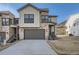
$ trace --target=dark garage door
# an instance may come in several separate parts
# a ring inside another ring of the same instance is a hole
[[[45,39],[45,30],[43,29],[25,29],[24,32],[24,39]]]
[[[5,32],[0,32],[0,42],[3,42],[5,39]]]

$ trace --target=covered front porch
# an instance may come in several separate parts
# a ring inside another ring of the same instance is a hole
[[[49,25],[49,35],[48,39],[51,40],[55,40],[56,37],[55,32],[55,25],[51,25],[53,24]]]
[[[7,42],[7,43],[11,43],[17,40],[19,40],[19,27],[10,27],[9,36],[10,36]]]

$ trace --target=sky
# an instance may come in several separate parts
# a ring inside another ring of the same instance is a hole
[[[79,13],[79,4],[77,3],[36,3],[34,4],[33,2],[33,5],[39,8],[48,8],[49,10],[49,15],[53,15],[58,16],[57,19],[57,23],[60,23],[66,20],[68,20],[69,16],[73,14]],[[0,6],[0,11],[7,11],[7,10],[12,12],[16,17],[19,17],[19,13],[17,12],[17,8],[18,9],[25,5],[24,3],[1,3]]]

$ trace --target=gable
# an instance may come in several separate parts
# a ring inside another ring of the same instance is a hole
[[[23,10],[24,9],[28,7],[31,7],[37,10],[38,10],[40,9],[36,7],[31,4],[26,4],[26,5],[22,7],[19,9],[18,8],[18,12]]]
[[[39,10],[36,9],[31,6],[28,6],[19,11],[20,15],[20,21],[19,22],[21,27],[39,27],[40,25],[40,15]],[[34,23],[24,23],[24,14],[34,14]]]
[[[19,13],[21,14],[19,15],[28,14],[36,14],[40,12],[34,8],[30,6],[27,6],[29,7],[22,9]]]
[[[79,19],[79,14],[74,14],[70,16],[66,23],[66,26],[72,26],[76,20],[78,17]]]
[[[28,7],[29,6],[41,12],[48,12],[48,8],[46,8],[40,9],[29,3],[27,4],[22,7],[18,9],[18,13],[19,12]]]

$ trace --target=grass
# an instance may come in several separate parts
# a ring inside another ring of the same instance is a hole
[[[63,37],[57,40],[49,40],[48,42],[51,47],[59,54],[64,55],[78,55],[79,53],[79,40],[76,40],[79,38],[75,39],[76,37],[74,39],[70,39],[68,38],[67,40],[67,37],[63,38]]]

